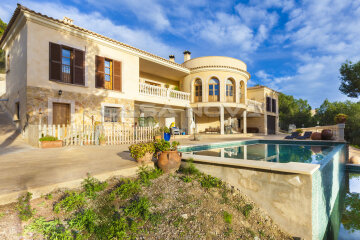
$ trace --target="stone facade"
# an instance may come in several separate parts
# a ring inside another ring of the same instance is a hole
[[[52,108],[51,106],[52,102],[69,103],[75,107],[72,109],[71,118],[72,124],[84,124],[92,124],[96,122],[102,122],[102,106],[109,104],[109,106],[117,105],[121,106],[122,114],[120,121],[125,124],[130,126],[134,124],[134,101],[130,100],[108,97],[100,95],[84,94],[77,92],[73,92],[63,91],[60,96],[58,90],[54,90],[46,88],[36,87],[31,87],[27,86],[27,115],[29,124],[39,124],[41,119],[41,124],[51,124],[52,120]]]

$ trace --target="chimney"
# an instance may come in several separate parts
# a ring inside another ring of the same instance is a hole
[[[74,20],[65,16],[63,19],[63,22],[68,24],[73,25]]]
[[[169,55],[169,61],[174,62],[175,62],[175,56],[173,55]]]
[[[184,56],[184,62],[185,62],[191,59],[191,52],[187,50],[186,50],[183,52]]]

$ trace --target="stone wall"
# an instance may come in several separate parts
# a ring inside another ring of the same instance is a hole
[[[71,116],[72,124],[82,124],[84,119],[84,124],[91,124],[96,121],[101,122],[102,120],[102,105],[110,104],[109,105],[115,104],[121,106],[123,113],[120,121],[127,125],[131,125],[134,124],[134,101],[125,99],[121,99],[109,97],[103,95],[87,94],[76,92],[71,92],[63,91],[61,95],[59,95],[59,91],[47,88],[33,87],[27,86],[27,116],[29,124],[39,124],[41,117],[41,124],[51,124],[52,120],[52,102],[58,102],[69,103],[74,106],[74,111]]]

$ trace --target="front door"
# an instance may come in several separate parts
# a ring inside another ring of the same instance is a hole
[[[267,130],[268,134],[275,134],[275,116],[267,116]]]
[[[53,124],[56,125],[69,125],[70,123],[70,104],[62,103],[53,103]]]

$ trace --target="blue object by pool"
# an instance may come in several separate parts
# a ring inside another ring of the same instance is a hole
[[[171,137],[170,133],[164,133],[164,140],[166,141],[170,141],[170,137]]]

